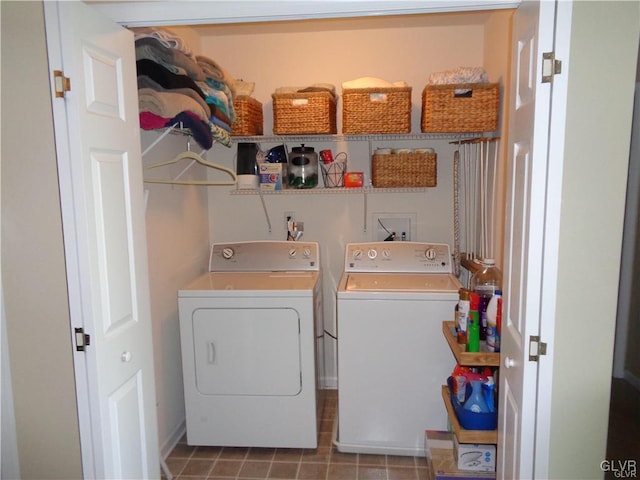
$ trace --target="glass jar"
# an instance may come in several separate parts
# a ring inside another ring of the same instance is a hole
[[[312,147],[307,147],[303,144],[299,147],[293,147],[290,155],[288,183],[290,188],[315,188],[318,184],[318,155]]]

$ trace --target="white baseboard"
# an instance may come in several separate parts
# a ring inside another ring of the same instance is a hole
[[[166,459],[173,450],[180,440],[186,433],[186,419],[181,422],[171,434],[168,439],[164,441],[160,447],[160,454],[161,458]]]

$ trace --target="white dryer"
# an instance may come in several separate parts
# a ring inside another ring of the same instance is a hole
[[[212,245],[209,271],[179,291],[178,296],[188,445],[316,448],[318,439],[318,425],[322,412],[320,377],[323,359],[322,291],[318,244],[311,242],[258,241]]]
[[[424,455],[425,429],[446,430],[447,416],[440,389],[455,366],[442,332],[442,322],[453,318],[461,284],[452,272],[452,261],[448,245],[416,242],[373,242],[346,245],[344,272],[337,291],[338,381],[338,424],[336,445],[340,451],[419,456]]]

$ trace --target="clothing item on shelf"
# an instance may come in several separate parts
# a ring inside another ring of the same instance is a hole
[[[159,92],[150,88],[138,89],[139,103],[139,107],[140,111],[149,111],[163,117],[171,118],[182,112],[188,111],[192,113],[204,122],[208,122],[210,117],[208,109],[204,110],[201,105],[190,97],[181,94],[168,91]]]
[[[174,73],[186,75],[195,80],[204,80],[205,74],[202,69],[195,60],[178,50],[166,47],[156,39],[151,37],[145,37],[135,41],[136,60],[147,59],[152,60],[160,64]]]

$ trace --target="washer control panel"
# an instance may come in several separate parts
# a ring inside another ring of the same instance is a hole
[[[258,272],[269,271],[319,271],[319,245],[315,242],[269,241],[252,241],[250,242],[220,243],[212,245],[210,253],[209,271],[254,271]]]
[[[345,257],[344,272],[414,273],[453,273],[450,249],[447,244],[412,242],[365,242],[363,243],[348,243],[345,250]]]

